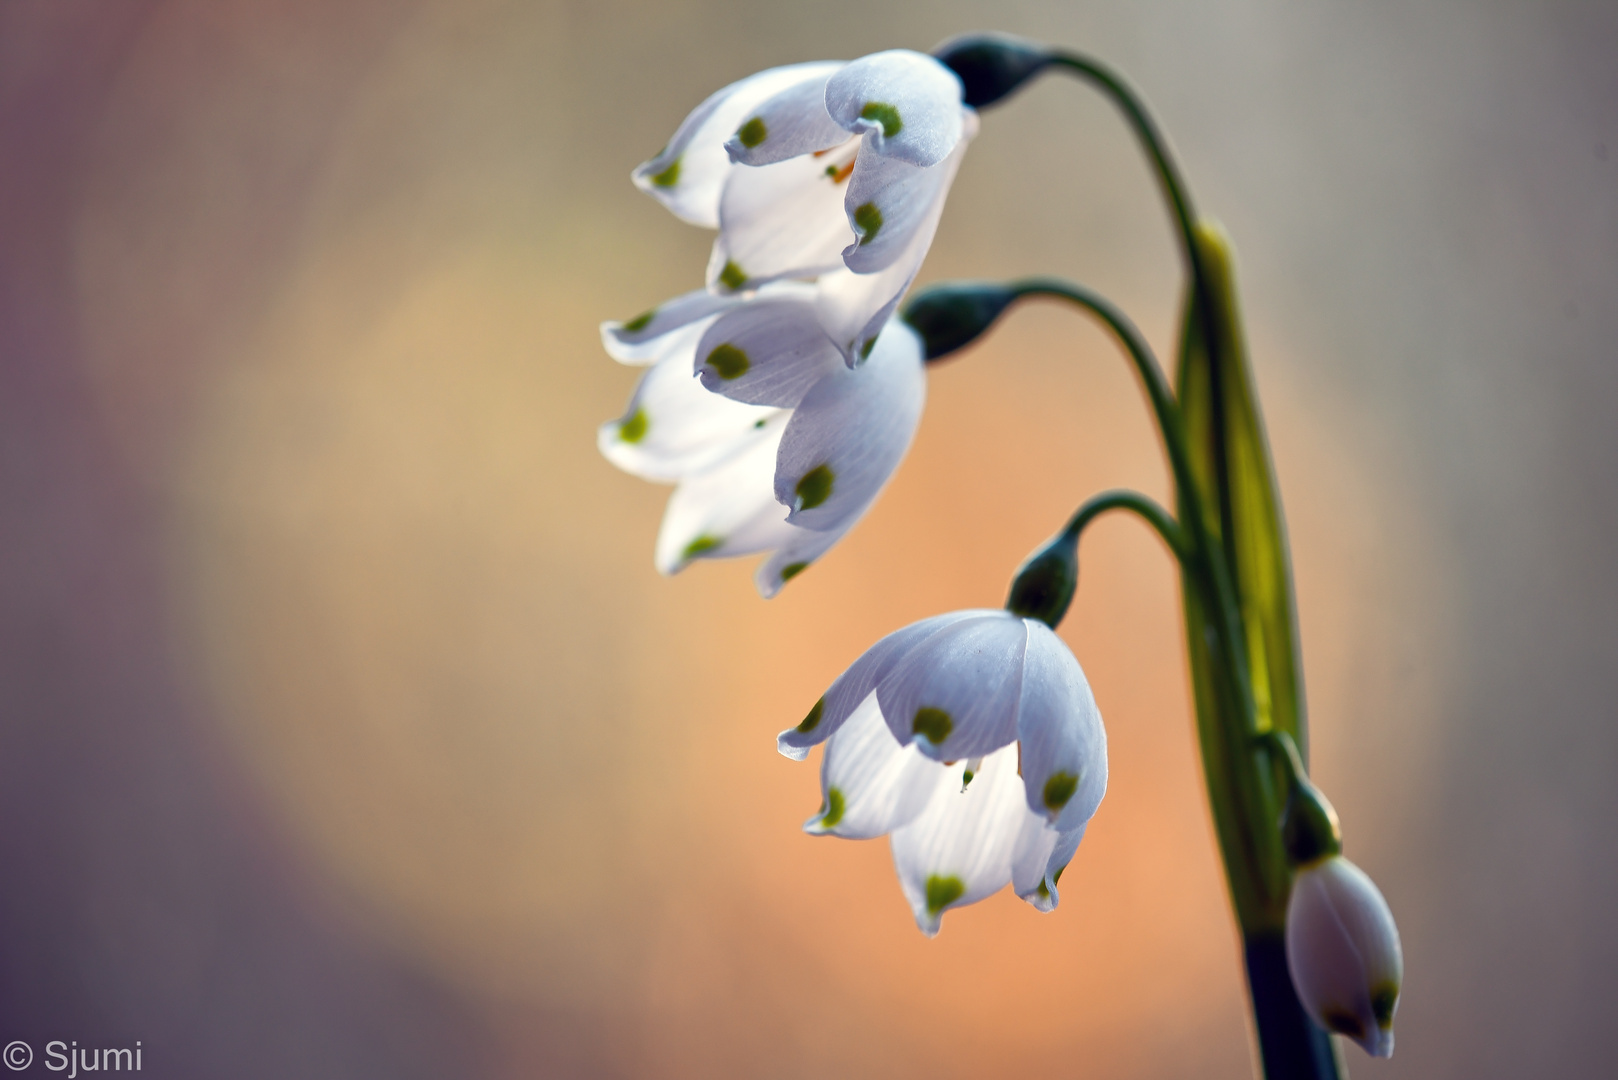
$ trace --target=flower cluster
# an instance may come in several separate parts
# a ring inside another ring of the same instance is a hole
[[[717,229],[705,286],[626,322],[603,324],[604,346],[619,361],[651,365],[622,417],[601,426],[600,450],[618,466],[644,478],[676,483],[659,536],[655,564],[669,574],[697,559],[770,551],[755,580],[766,597],[828,550],[871,504],[915,436],[925,392],[922,343],[911,330],[890,320],[930,246],[949,186],[978,122],[954,74],[930,56],[897,49],[846,63],[812,63],[767,70],[718,91],[687,116],[663,151],[635,171],[635,182],[687,222]]]
[[[622,416],[599,428],[600,451],[626,472],[674,485],[655,548],[657,569],[672,574],[697,559],[767,552],[754,581],[767,598],[825,553],[870,507],[913,441],[926,395],[925,364],[970,343],[1019,297],[1047,294],[1086,309],[1115,334],[1143,378],[1175,477],[1179,519],[1137,491],[1096,495],[1017,572],[1005,610],[962,610],[922,620],[882,638],[841,674],[800,723],[777,736],[780,753],[799,761],[823,743],[820,808],[803,826],[810,834],[889,839],[901,887],[924,934],[937,934],[944,913],[1006,887],[1043,912],[1058,905],[1057,886],[1107,788],[1106,733],[1081,665],[1054,631],[1075,596],[1079,532],[1101,512],[1128,509],[1154,528],[1183,567],[1190,641],[1206,641],[1199,671],[1229,692],[1211,712],[1199,691],[1198,711],[1239,751],[1208,759],[1224,786],[1265,806],[1277,762],[1289,776],[1279,849],[1256,841],[1274,822],[1259,813],[1239,841],[1267,851],[1261,878],[1288,871],[1294,881],[1285,915],[1286,976],[1250,969],[1255,1001],[1300,1002],[1320,1028],[1352,1038],[1374,1056],[1390,1055],[1403,966],[1398,934],[1381,892],[1343,856],[1336,812],[1309,779],[1293,735],[1304,733],[1301,715],[1260,728],[1252,703],[1294,677],[1294,643],[1283,628],[1275,640],[1275,675],[1244,668],[1249,607],[1259,630],[1294,622],[1274,487],[1236,499],[1216,468],[1199,480],[1197,430],[1237,430],[1268,476],[1262,427],[1249,401],[1196,391],[1199,377],[1248,386],[1240,345],[1212,331],[1239,325],[1228,246],[1217,228],[1196,215],[1166,147],[1135,94],[1096,61],[1000,35],[972,35],[941,46],[936,57],[898,49],[851,61],[781,66],[733,83],[702,102],[633,180],[684,221],[717,230],[703,286],[626,322],[602,325],[603,345],[620,362],[648,367]],[[1195,288],[1185,352],[1196,367],[1171,386],[1143,336],[1117,307],[1087,288],[1049,278],[935,287],[893,319],[932,242],[946,194],[979,121],[973,106],[992,104],[1053,64],[1081,76],[1114,98],[1148,151],[1177,223]],[[1307,1049],[1310,1061],[1275,1062],[1280,1071],[1322,1068],[1324,1036],[1290,1006],[1259,1018],[1264,1044]],[[1280,551],[1280,584],[1255,601],[1226,572],[1235,552],[1253,544]],[[1205,527],[1204,498],[1230,517],[1216,534]],[[1260,926],[1280,915],[1269,891]]]
[[[1044,912],[1057,906],[1057,882],[1105,793],[1107,774],[1105,734],[1088,682],[1074,655],[1045,623],[1000,610],[968,610],[925,619],[881,639],[840,676],[800,724],[777,737],[781,753],[800,761],[816,743],[826,742],[821,768],[822,806],[805,824],[806,831],[855,839],[890,834],[893,857],[904,893],[923,932],[935,935],[945,909],[982,900],[1010,883],[1019,896]]]

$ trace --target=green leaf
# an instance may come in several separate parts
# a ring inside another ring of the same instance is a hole
[[[1288,542],[1267,439],[1248,360],[1236,293],[1232,253],[1228,238],[1217,224],[1206,221],[1198,224],[1198,242],[1213,304],[1215,347],[1211,352],[1201,342],[1196,320],[1188,320],[1177,386],[1195,472],[1204,492],[1210,531],[1220,539],[1240,602],[1260,731],[1275,729],[1289,732],[1307,764],[1307,730]]]
[[[1214,539],[1236,593],[1258,732],[1283,729],[1307,755],[1307,732],[1288,544],[1266,436],[1246,353],[1229,242],[1220,226],[1203,220],[1195,234],[1210,307],[1210,343],[1194,296],[1186,316],[1176,390],[1207,530]],[[1246,930],[1282,921],[1290,883],[1273,825],[1279,809],[1273,778],[1257,766],[1263,756],[1251,747],[1246,717],[1230,715],[1235,705],[1221,685],[1227,668],[1217,658],[1218,626],[1189,580],[1183,591],[1194,699],[1210,797],[1238,915]],[[1182,497],[1181,517],[1193,511]]]

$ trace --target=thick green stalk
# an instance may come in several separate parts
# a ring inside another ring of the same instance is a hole
[[[1281,807],[1268,752],[1252,743],[1254,733],[1285,730],[1306,756],[1307,740],[1288,552],[1265,435],[1247,362],[1228,243],[1216,227],[1198,218],[1172,152],[1138,94],[1109,67],[1082,55],[1052,51],[1047,62],[1087,80],[1117,105],[1146,151],[1169,208],[1188,271],[1188,302],[1176,396],[1170,393],[1133,329],[1083,297],[1061,292],[1106,320],[1131,353],[1148,391],[1174,474],[1180,525],[1191,541],[1193,557],[1182,560],[1187,639],[1204,772],[1227,879],[1242,938],[1261,1061],[1269,1080],[1337,1080],[1342,1070],[1331,1038],[1304,1013],[1286,968],[1283,935],[1291,879],[1277,828]]]
[[[1266,742],[1254,742],[1254,734],[1284,732],[1302,753],[1307,744],[1288,551],[1270,459],[1242,335],[1230,248],[1218,227],[1204,221],[1196,231],[1211,312],[1202,317],[1187,313],[1178,382],[1179,400],[1209,531],[1217,531],[1216,555],[1235,585],[1242,637],[1224,639],[1247,652],[1252,712],[1237,715],[1219,707],[1232,696],[1217,685],[1232,676],[1232,668],[1211,655],[1205,601],[1199,590],[1184,589],[1188,644],[1206,780],[1233,900],[1241,930],[1261,1058],[1268,1077],[1336,1078],[1342,1072],[1334,1044],[1302,1009],[1286,968],[1283,936],[1291,879],[1278,827],[1284,798]],[[1197,502],[1181,500],[1181,516],[1198,512]],[[1221,612],[1216,622],[1227,627],[1231,613]]]

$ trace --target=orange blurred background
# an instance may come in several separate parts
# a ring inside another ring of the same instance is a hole
[[[983,345],[931,373],[928,409],[912,454],[865,523],[774,602],[753,593],[750,564],[709,562],[666,581],[650,565],[665,490],[617,473],[594,452],[595,425],[619,413],[636,376],[602,354],[595,328],[699,284],[709,240],[632,189],[627,176],[713,88],[771,64],[933,44],[987,26],[1090,50],[1127,71],[1159,109],[1203,208],[1226,222],[1243,253],[1244,301],[1294,546],[1317,776],[1343,815],[1350,855],[1379,881],[1401,923],[1409,973],[1392,1062],[1348,1056],[1356,1076],[1596,1075],[1615,998],[1618,577],[1612,566],[1618,318],[1618,17],[1606,5],[1299,7],[1277,3],[935,4],[188,2],[15,0],[0,9],[0,636],[0,1039],[144,1046],[146,1071],[170,1077],[687,1077],[1248,1076],[1243,982],[1193,749],[1174,575],[1162,546],[1133,520],[1107,519],[1086,535],[1081,592],[1062,631],[1089,673],[1109,729],[1112,787],[1048,917],[1005,895],[949,915],[936,941],[916,932],[881,843],[813,839],[798,830],[818,802],[817,768],[778,757],[772,740],[872,641],[918,617],[1001,601],[1012,569],[1090,492],[1129,484],[1166,498],[1165,472],[1130,370],[1095,329],[1055,307],[1020,310]],[[923,279],[1065,273],[1111,294],[1169,351],[1179,267],[1145,166],[1104,102],[1053,77],[989,114],[961,172]]]

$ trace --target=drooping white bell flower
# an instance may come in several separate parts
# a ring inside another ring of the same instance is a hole
[[[1398,932],[1387,903],[1368,875],[1340,855],[1329,855],[1297,870],[1286,919],[1286,947],[1289,970],[1299,997],[1311,1015],[1324,1029],[1350,1037],[1374,1057],[1390,1057],[1394,1047],[1393,1021],[1402,982],[1403,964]]]
[[[976,112],[963,104],[960,80],[934,58],[907,50],[890,50],[854,61],[805,64],[768,70],[737,82],[712,95],[687,117],[663,151],[634,171],[635,182],[685,220],[719,229],[710,260],[707,284],[716,294],[750,290],[778,280],[822,278],[818,312],[823,327],[849,365],[858,363],[893,313],[929,249],[949,186],[977,123]]]
[[[608,459],[636,476],[679,484],[668,505],[655,549],[660,572],[675,573],[694,560],[771,551],[754,578],[766,598],[827,551],[867,510],[908,449],[918,425],[926,390],[921,342],[910,328],[896,323],[881,336],[865,362],[851,370],[823,333],[816,318],[817,289],[804,283],[780,282],[740,296],[691,293],[625,324],[605,323],[602,338],[610,354],[628,363],[651,364],[623,416],[600,427],[597,444]]]
[[[979,901],[1011,883],[1018,896],[1046,912],[1058,903],[1057,883],[1106,791],[1107,766],[1104,728],[1084,673],[1070,650],[1046,624],[1001,610],[966,610],[926,619],[882,638],[841,675],[800,724],[777,737],[780,753],[800,761],[818,742],[826,744],[821,770],[822,807],[804,826],[808,832],[863,839],[888,834],[901,887],[924,934],[937,934],[945,910]]]

